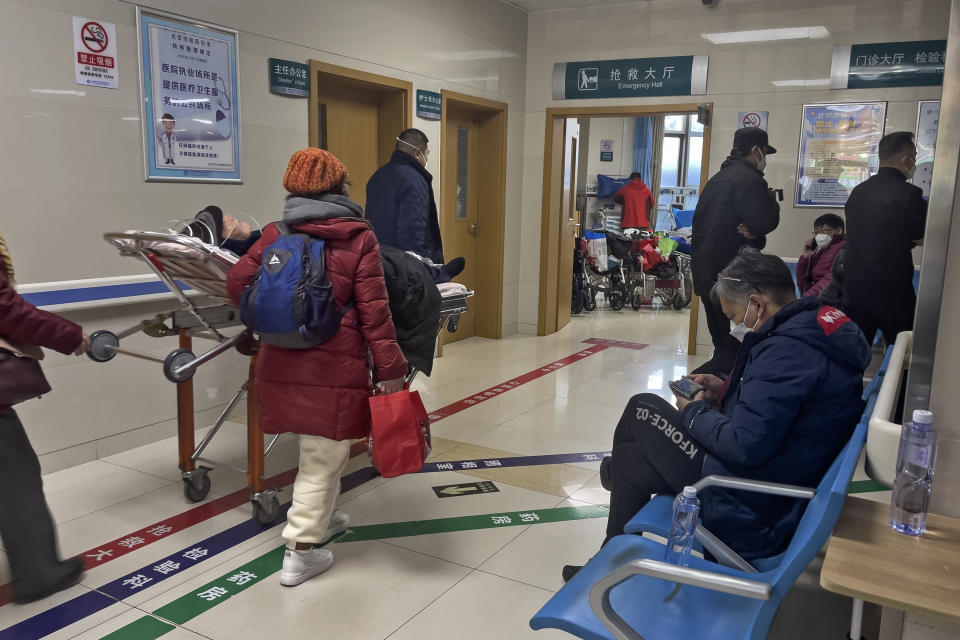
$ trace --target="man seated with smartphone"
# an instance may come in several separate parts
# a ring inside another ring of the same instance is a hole
[[[860,329],[842,312],[814,297],[797,299],[791,272],[781,259],[746,248],[720,273],[711,295],[729,321],[731,335],[742,343],[733,369],[725,379],[709,374],[695,374],[671,384],[677,398],[675,407],[656,394],[638,394],[629,401],[615,431],[612,452],[601,464],[601,481],[611,493],[605,542],[622,533],[626,523],[656,494],[672,495],[709,474],[815,487],[852,434],[862,411],[862,374],[870,360],[870,349]],[[804,511],[806,501],[714,488],[701,493],[703,525],[746,560],[772,556],[785,549]],[[581,567],[567,564],[562,572],[565,582]]]

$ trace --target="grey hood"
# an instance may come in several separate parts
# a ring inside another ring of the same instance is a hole
[[[295,196],[288,197],[285,203],[283,221],[289,225],[293,225],[317,219],[346,218],[363,219],[364,215],[362,207],[345,196],[337,194],[326,194],[315,198],[310,198]]]

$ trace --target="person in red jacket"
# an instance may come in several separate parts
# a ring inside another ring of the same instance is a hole
[[[624,230],[632,228],[643,230],[651,228],[651,216],[655,203],[651,190],[643,181],[640,173],[635,172],[630,175],[630,181],[613,195],[614,202],[622,204],[621,228]]]
[[[284,586],[294,586],[329,569],[334,559],[331,550],[318,547],[349,526],[347,515],[334,511],[341,475],[348,462],[351,442],[368,436],[371,420],[368,401],[372,391],[368,350],[383,393],[400,392],[408,366],[395,337],[377,239],[360,206],[346,197],[347,173],[341,161],[327,151],[311,147],[294,153],[282,181],[288,193],[282,221],[294,230],[325,240],[326,271],[338,306],[345,311],[338,332],[328,341],[309,349],[285,349],[262,343],[255,369],[254,390],[260,406],[260,425],[265,433],[293,433],[299,436],[300,462],[283,536],[288,542],[279,579]],[[227,288],[234,303],[239,305],[243,291],[255,279],[265,250],[281,235],[276,222],[265,227],[262,236],[228,273]]]
[[[32,602],[72,586],[83,574],[84,562],[83,558],[59,559],[56,531],[44,496],[40,462],[13,407],[0,405],[0,488],[0,533],[10,569],[13,601],[17,603]],[[38,309],[21,297],[14,289],[14,271],[5,242],[0,236],[0,336],[8,342],[49,348],[64,354],[81,355],[90,349],[90,340],[79,326],[57,315]]]
[[[838,254],[845,243],[844,222],[840,216],[828,213],[820,216],[814,222],[813,237],[804,243],[802,254],[797,263],[797,285],[803,297],[820,296],[832,280],[833,266]]]

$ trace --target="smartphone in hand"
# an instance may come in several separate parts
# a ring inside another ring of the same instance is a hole
[[[681,378],[681,379],[669,382],[669,386],[676,396],[682,398],[689,400],[701,392],[706,390],[706,387],[689,378]]]

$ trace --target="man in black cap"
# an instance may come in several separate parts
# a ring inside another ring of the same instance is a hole
[[[733,149],[718,173],[711,178],[700,195],[693,218],[692,253],[692,270],[694,290],[704,308],[714,347],[712,359],[698,368],[695,373],[730,374],[740,344],[730,333],[731,321],[725,316],[721,307],[710,299],[710,292],[720,271],[736,256],[742,247],[748,244],[762,250],[766,243],[766,235],[779,225],[779,204],[763,176],[767,156],[777,152],[769,143],[766,131],[758,128],[741,128],[735,132]]]

